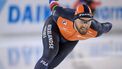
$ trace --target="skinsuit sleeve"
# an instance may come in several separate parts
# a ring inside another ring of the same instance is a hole
[[[106,33],[110,31],[112,27],[112,24],[108,22],[104,23],[99,23],[98,21],[94,20],[91,25],[91,28],[95,30],[96,32],[97,30],[97,34],[98,33],[96,37],[97,37],[103,34],[104,33]]]
[[[57,17],[62,17],[68,19],[72,21],[74,16],[75,10],[73,9],[68,8],[64,8],[60,6],[59,5],[55,0],[51,0],[49,1],[51,12],[52,10],[52,14],[53,16],[55,21],[59,18]]]

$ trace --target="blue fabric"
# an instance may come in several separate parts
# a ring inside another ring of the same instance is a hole
[[[84,2],[84,0],[79,0],[82,2]]]
[[[52,1],[56,1],[54,0],[49,0],[49,5]]]

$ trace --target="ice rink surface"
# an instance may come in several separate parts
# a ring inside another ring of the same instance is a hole
[[[100,37],[86,40],[80,41],[79,42],[75,48],[70,55],[55,69],[122,69],[122,63],[121,65],[122,59],[122,40],[121,42],[122,37],[121,35],[113,34],[112,35],[108,34]],[[43,49],[41,37],[41,35],[34,35],[26,36],[28,35],[20,36],[11,36],[5,35],[1,37],[0,42],[0,69],[33,69],[34,66],[38,59],[41,57]]]

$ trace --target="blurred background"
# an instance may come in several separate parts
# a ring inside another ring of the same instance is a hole
[[[45,20],[51,13],[49,7],[48,0],[0,0],[0,69],[34,69],[34,66],[42,54],[43,48],[41,37],[41,34],[43,26]],[[122,0],[101,0],[102,4],[97,10],[95,17],[98,21],[103,22],[110,22],[114,25],[112,29],[109,33],[105,34],[100,37],[94,39],[90,39],[82,41],[79,42],[71,54],[55,69],[122,69]],[[64,6],[70,6],[73,2],[73,0],[60,0],[61,5]]]

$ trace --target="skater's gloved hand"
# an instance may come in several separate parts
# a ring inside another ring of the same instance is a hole
[[[102,25],[104,28],[105,32],[103,33],[105,33],[109,32],[112,28],[112,23],[108,22],[104,23],[102,23]]]

